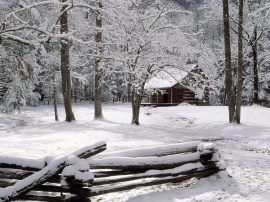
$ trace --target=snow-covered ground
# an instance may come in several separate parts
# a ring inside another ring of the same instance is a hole
[[[221,154],[227,165],[227,170],[215,175],[197,181],[193,179],[182,183],[168,184],[143,188],[139,188],[129,191],[115,193],[96,197],[93,201],[111,202],[113,201],[122,202],[126,201],[131,202],[175,202],[236,201],[265,202],[270,201],[270,114],[270,109],[258,106],[242,107],[242,124],[228,124],[228,107],[203,107],[186,105],[174,107],[154,108],[144,107],[141,111],[140,126],[131,125],[131,108],[129,104],[104,104],[103,109],[105,120],[93,120],[94,112],[92,104],[73,105],[76,121],[71,123],[64,122],[64,115],[63,106],[59,106],[60,122],[54,122],[53,106],[24,107],[20,113],[6,114],[0,114],[0,155],[18,156],[36,159],[51,155],[68,154],[81,147],[105,140],[108,148],[106,152],[141,147],[159,145],[196,140],[211,141],[217,145]]]

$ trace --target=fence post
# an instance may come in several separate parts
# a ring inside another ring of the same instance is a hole
[[[213,143],[200,143],[197,148],[198,153],[199,151],[200,157],[200,163],[205,166],[213,163],[220,160],[219,157],[218,150],[217,146]]]

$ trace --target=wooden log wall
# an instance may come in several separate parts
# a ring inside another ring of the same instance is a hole
[[[209,90],[206,89],[204,95],[203,99],[199,99],[195,97],[195,93],[189,89],[185,88],[173,88],[172,90],[170,89],[166,89],[168,98],[167,99],[168,102],[166,103],[179,103],[186,102],[190,104],[201,105],[209,105]],[[154,93],[156,94],[151,95],[151,103],[164,103],[164,98],[163,94],[160,93],[162,92],[158,92],[158,94]],[[171,94],[172,91],[172,96]]]

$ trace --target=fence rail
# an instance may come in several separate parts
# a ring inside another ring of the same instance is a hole
[[[12,157],[0,156],[0,197],[0,201],[24,200],[47,201],[91,201],[91,197],[109,193],[127,190],[142,186],[149,186],[166,183],[175,182],[180,182],[192,178],[202,178],[213,174],[225,169],[224,164],[220,158],[217,147],[212,143],[191,142],[139,149],[135,149],[109,153],[102,153],[106,148],[106,142],[98,142],[96,144],[82,148],[66,156],[56,157],[46,157],[42,160],[35,160]]]

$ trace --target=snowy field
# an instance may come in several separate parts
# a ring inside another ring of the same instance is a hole
[[[140,126],[131,125],[131,106],[127,104],[104,104],[103,109],[105,120],[93,120],[94,112],[92,104],[73,105],[76,121],[71,123],[64,122],[64,113],[63,106],[59,106],[60,122],[54,122],[53,106],[24,107],[20,113],[6,114],[0,114],[0,155],[18,156],[36,159],[51,155],[68,154],[81,147],[105,140],[108,148],[106,152],[132,148],[159,145],[196,140],[211,141],[217,145],[221,154],[227,165],[227,170],[210,177],[198,180],[193,179],[182,183],[168,184],[143,188],[139,188],[129,191],[115,193],[97,197],[92,201],[110,202],[187,202],[239,201],[261,202],[270,202],[270,109],[258,106],[242,107],[242,125],[228,124],[228,116],[227,107],[217,107],[179,106],[175,107],[155,108],[144,107],[141,111]]]

